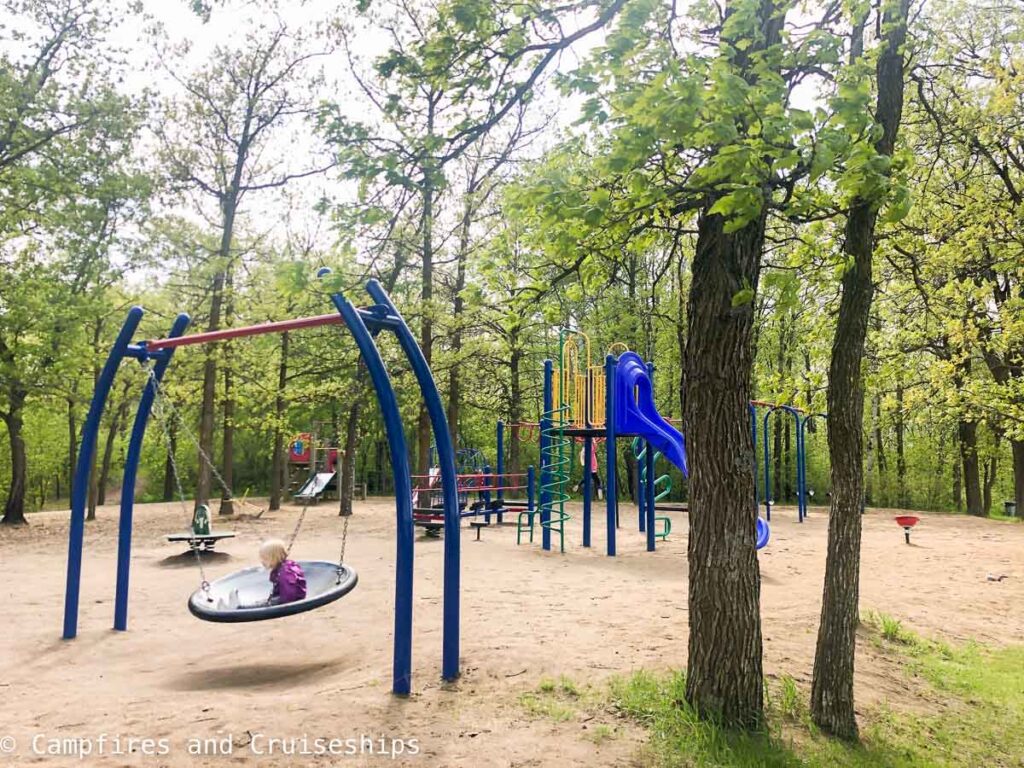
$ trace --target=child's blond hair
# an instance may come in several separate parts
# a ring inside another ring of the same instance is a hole
[[[283,541],[275,538],[264,541],[259,548],[259,557],[264,566],[270,569],[275,568],[287,559],[287,550]]]

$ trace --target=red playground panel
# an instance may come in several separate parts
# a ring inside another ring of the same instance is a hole
[[[309,433],[300,433],[292,442],[289,451],[289,459],[291,463],[309,464],[311,457],[312,435]]]

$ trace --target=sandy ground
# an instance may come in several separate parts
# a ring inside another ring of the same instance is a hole
[[[639,764],[640,733],[609,715],[559,724],[529,716],[519,699],[545,676],[566,675],[580,684],[599,684],[614,673],[684,666],[687,640],[686,514],[674,513],[674,534],[653,554],[645,552],[632,507],[624,504],[618,558],[604,557],[603,518],[595,521],[595,549],[582,550],[578,514],[569,528],[566,554],[543,552],[538,544],[515,547],[515,527],[486,529],[479,543],[468,526],[463,532],[462,677],[455,685],[440,684],[442,541],[417,537],[413,695],[405,700],[390,696],[394,576],[394,506],[385,499],[360,503],[351,522],[347,559],[361,573],[358,589],[336,604],[289,619],[242,625],[215,625],[194,620],[184,604],[200,580],[193,562],[162,536],[185,527],[188,516],[179,505],[140,505],[136,512],[129,633],[112,632],[117,509],[105,506],[87,529],[79,638],[61,641],[68,513],[33,514],[30,528],[0,530],[0,735],[16,739],[14,754],[2,754],[12,744],[0,737],[0,765],[244,765],[271,748],[269,738],[316,740],[374,738],[373,750],[402,739],[415,757],[368,756],[322,757],[273,756],[254,759],[262,765],[366,765],[511,766]],[[1024,525],[936,515],[925,517],[908,548],[889,510],[865,516],[861,609],[888,612],[923,634],[1001,644],[1019,642],[1024,630]],[[771,544],[760,553],[766,672],[810,681],[828,527],[824,510],[816,509],[802,526],[793,510],[775,510]],[[258,540],[269,535],[288,536],[299,508],[288,508],[256,521],[236,520],[222,525],[239,533],[207,567],[213,577],[255,562]],[[894,664],[863,643],[858,658],[858,700],[861,708],[883,699],[913,708],[913,692]],[[294,554],[300,559],[336,559],[342,524],[332,503],[311,509]],[[106,758],[65,759],[32,754],[53,747],[49,739],[88,738],[97,752],[104,733]],[[119,736],[124,751],[131,737],[167,740],[144,748],[169,754],[109,756]],[[197,756],[187,753],[190,738],[219,739],[220,755]],[[597,745],[591,736],[602,721],[615,735]]]

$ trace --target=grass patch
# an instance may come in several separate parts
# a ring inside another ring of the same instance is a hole
[[[591,741],[598,746],[605,742],[615,738],[614,731],[611,726],[601,723],[587,730],[585,738]]]
[[[920,640],[916,635],[903,627],[902,622],[896,618],[879,612],[868,612],[862,619],[862,623],[867,625],[869,629],[875,629],[882,640],[892,643],[907,646],[915,646]]]
[[[584,693],[572,680],[563,675],[556,679],[544,678],[539,682],[536,690],[525,693],[520,697],[520,704],[527,713],[533,716],[548,719],[557,722],[563,722],[575,719],[586,704]]]
[[[648,766],[727,766],[772,768],[776,766],[833,766],[898,768],[923,766],[1024,766],[1024,646],[992,651],[974,643],[956,647],[918,637],[895,618],[874,614],[865,621],[877,647],[896,656],[908,674],[926,682],[941,703],[938,715],[922,716],[898,711],[898,702],[870,710],[861,719],[863,745],[850,746],[824,736],[812,725],[807,707],[808,692],[787,676],[765,682],[767,725],[762,733],[746,734],[733,732],[698,717],[685,700],[685,672],[660,675],[642,672],[611,681],[610,700],[618,714],[646,728],[651,738],[641,761]]]

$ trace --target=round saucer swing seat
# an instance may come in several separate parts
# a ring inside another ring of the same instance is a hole
[[[307,591],[305,599],[279,604],[267,604],[271,588],[268,572],[259,566],[247,568],[211,582],[208,587],[196,590],[189,599],[188,606],[191,613],[199,619],[212,622],[231,623],[260,621],[274,619],[301,613],[321,607],[337,600],[349,593],[358,583],[358,574],[349,566],[327,561],[298,561],[305,575]],[[238,593],[238,602],[242,607],[234,608],[229,606],[229,597],[235,589]]]

